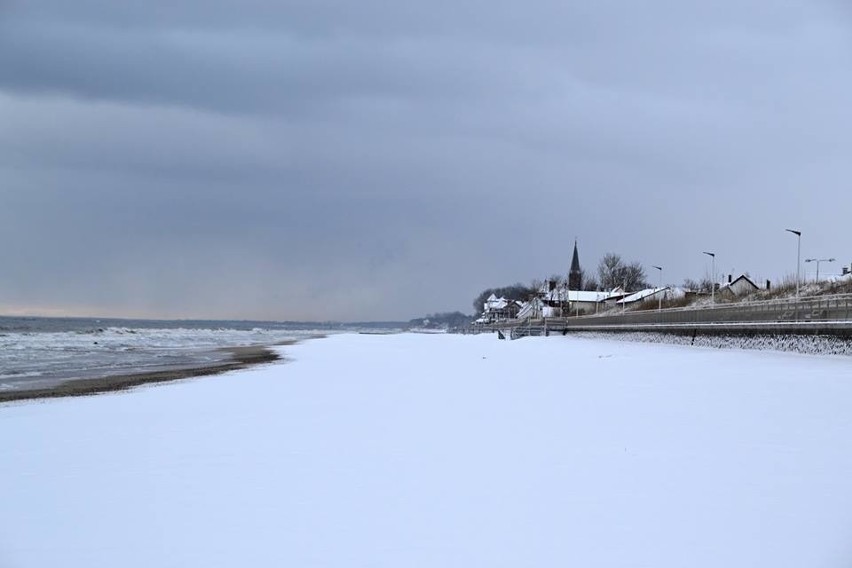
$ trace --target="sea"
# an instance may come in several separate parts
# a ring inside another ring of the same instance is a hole
[[[402,324],[388,323],[360,323],[356,324],[284,322],[110,319],[78,318],[0,317],[0,390],[27,390],[50,387],[69,380],[83,378],[99,378],[117,375],[214,365],[231,357],[223,348],[260,345],[270,345],[332,333],[368,331],[392,332],[401,329]]]

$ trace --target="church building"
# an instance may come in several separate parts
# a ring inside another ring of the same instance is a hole
[[[581,271],[578,253],[577,240],[575,239],[573,254],[568,280],[568,286],[570,290],[581,290],[583,285],[582,278],[582,271]]]

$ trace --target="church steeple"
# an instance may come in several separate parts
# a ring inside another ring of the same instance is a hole
[[[580,290],[582,287],[582,274],[580,266],[577,243],[577,240],[575,239],[573,254],[568,281],[569,289],[574,290]]]

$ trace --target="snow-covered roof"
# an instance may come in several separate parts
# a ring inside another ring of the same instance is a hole
[[[618,304],[629,304],[647,299],[657,294],[657,293],[669,290],[669,287],[663,287],[661,288],[650,288],[631,294],[616,302]]]
[[[756,289],[758,289],[758,287],[747,275],[743,274],[736,278],[732,282],[726,283],[719,288],[726,288],[731,287],[735,284],[741,281],[745,281],[746,282]]]
[[[613,294],[612,292],[598,291],[589,291],[567,290],[564,288],[559,288],[545,293],[544,299],[548,301],[555,302],[565,301],[572,302],[582,302],[593,303],[605,301],[610,298]]]
[[[484,304],[484,311],[488,312],[496,310],[501,310],[507,307],[509,303],[509,300],[502,298],[497,298],[492,294]]]
[[[568,293],[568,300],[572,302],[598,302],[606,300],[610,295],[609,293],[600,291],[580,291],[570,290]]]
[[[533,298],[531,301],[522,303],[521,308],[517,315],[517,319],[524,319],[528,317],[534,317],[540,315],[544,304],[539,298]]]
[[[834,275],[827,276],[823,279],[828,282],[844,282],[852,280],[852,273],[849,273],[841,275]]]

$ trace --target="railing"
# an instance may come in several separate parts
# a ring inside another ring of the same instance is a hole
[[[852,318],[852,294],[839,295],[757,301],[719,304],[697,307],[691,306],[658,310],[611,311],[596,315],[528,320],[508,320],[477,327],[483,330],[491,330],[497,328],[510,328],[522,335],[524,326],[528,328],[527,334],[543,335],[547,328],[553,329],[577,326],[587,327],[621,325],[730,323],[751,322],[803,322],[848,321]]]

